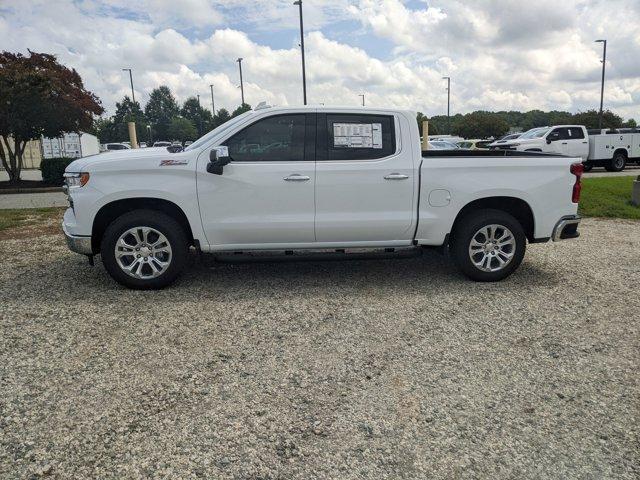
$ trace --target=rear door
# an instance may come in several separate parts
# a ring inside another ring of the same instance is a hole
[[[315,139],[315,113],[294,113],[275,115],[261,118],[221,143],[229,148],[230,163],[224,167],[222,176],[206,172],[209,151],[203,152],[198,163],[197,182],[199,204],[203,226],[209,243],[214,249],[237,248],[264,248],[270,245],[309,243],[315,242],[314,227]]]
[[[413,238],[414,221],[414,176],[417,170],[413,164],[411,145],[403,145],[400,121],[404,118],[394,114],[346,113],[318,113],[316,180],[316,210],[315,229],[317,242],[331,242],[350,243],[409,241]]]

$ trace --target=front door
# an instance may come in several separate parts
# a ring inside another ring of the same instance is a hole
[[[318,113],[318,142],[316,176],[316,242],[361,243],[378,242],[390,244],[396,241],[410,242],[414,233],[414,195],[416,168],[414,168],[411,145],[401,145],[400,136],[399,116],[389,115],[332,113],[324,114]]]
[[[197,173],[198,199],[204,231],[212,249],[263,248],[269,245],[304,243],[315,242],[314,223],[315,147],[315,113],[307,114],[302,113],[271,116],[258,120],[221,143],[228,147],[231,162],[224,167],[222,176],[206,172],[209,151],[202,152],[198,162]]]

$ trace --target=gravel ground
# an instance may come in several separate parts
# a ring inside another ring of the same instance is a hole
[[[462,278],[436,253],[418,259],[194,266],[176,287],[160,292],[133,292],[114,285],[100,265],[91,269],[82,258],[66,251],[60,235],[0,241],[0,373],[0,477],[5,478],[249,478],[253,479],[364,478],[637,478],[640,474],[640,423],[639,346],[640,222],[585,220],[579,241],[531,246],[520,272],[501,284],[474,284]]]

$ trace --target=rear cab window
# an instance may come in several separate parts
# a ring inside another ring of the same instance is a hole
[[[396,143],[395,120],[393,115],[320,113],[317,119],[317,136],[318,140],[317,155],[317,160],[365,160],[382,158],[390,156],[396,153]]]

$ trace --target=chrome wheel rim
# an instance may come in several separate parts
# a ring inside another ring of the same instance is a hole
[[[115,256],[118,266],[128,275],[134,278],[146,280],[160,276],[169,268],[172,257],[172,250],[168,239],[159,231],[151,227],[142,226],[131,228],[125,231],[118,239],[115,246]]]
[[[508,266],[513,259],[516,249],[516,244],[514,235],[507,227],[497,224],[490,224],[482,227],[473,235],[469,247],[469,256],[475,267],[484,272],[496,272],[501,270]]]

